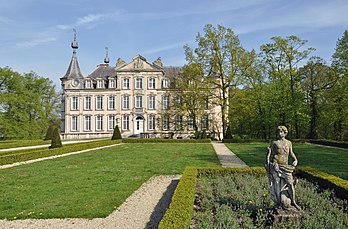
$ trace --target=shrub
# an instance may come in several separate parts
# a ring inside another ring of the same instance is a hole
[[[116,128],[115,126],[114,130],[111,140],[122,139],[122,138],[118,125],[116,125]]]
[[[209,143],[212,141],[209,139],[171,139],[153,138],[124,138],[123,137],[122,142],[127,143]]]
[[[59,131],[58,127],[55,127],[53,130],[52,140],[51,145],[49,148],[51,149],[54,148],[58,148],[62,147],[62,145]]]

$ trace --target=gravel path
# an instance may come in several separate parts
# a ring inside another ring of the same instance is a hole
[[[156,176],[151,178],[146,182],[136,191],[117,209],[106,218],[84,219],[55,219],[37,220],[33,219],[9,221],[5,220],[0,220],[0,228],[11,228],[20,229],[24,228],[29,229],[76,229],[105,229],[109,228],[116,229],[130,229],[157,228],[158,223],[162,218],[171,201],[172,195],[181,176],[176,176]]]

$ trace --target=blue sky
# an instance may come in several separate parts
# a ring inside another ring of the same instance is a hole
[[[28,72],[32,70],[41,76],[48,77],[60,88],[59,78],[64,75],[71,59],[72,51],[70,44],[73,38],[73,28],[77,28],[77,38],[79,43],[78,58],[83,75],[86,76],[94,70],[97,64],[102,63],[105,55],[105,47],[109,47],[110,64],[114,65],[119,56],[128,63],[136,54],[141,54],[151,63],[160,56],[165,66],[180,66],[185,64],[184,44],[195,47],[195,37],[203,28],[208,23],[215,25],[219,24],[233,29],[240,39],[242,44],[246,49],[259,51],[260,45],[270,42],[271,36],[282,36],[295,35],[308,41],[307,46],[318,49],[312,54],[320,56],[330,63],[337,39],[342,37],[344,30],[348,29],[348,0],[342,0],[235,0],[156,0],[133,1],[107,0],[99,1],[81,0],[0,0],[0,67],[10,66],[14,70],[20,72]]]

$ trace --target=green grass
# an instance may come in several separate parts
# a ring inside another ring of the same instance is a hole
[[[6,218],[10,219],[17,218],[71,218],[78,217],[87,218],[104,217],[108,215],[147,180],[152,176],[158,174],[180,174],[186,166],[219,166],[218,160],[211,144],[158,144],[125,144],[110,148],[82,154],[15,167],[10,169],[0,170],[0,218]]]
[[[0,140],[0,149],[14,148],[21,147],[29,146],[40,145],[51,144],[51,141],[37,140]]]
[[[316,145],[302,144],[293,144],[294,153],[297,157],[299,162],[298,166],[309,166],[316,169],[329,173],[342,178],[348,180],[348,171],[347,167],[348,163],[348,151],[345,149],[341,149],[325,147]],[[241,144],[234,143],[225,145],[230,149],[241,159],[250,166],[263,166],[265,162],[266,155],[269,144],[263,143],[249,143]]]

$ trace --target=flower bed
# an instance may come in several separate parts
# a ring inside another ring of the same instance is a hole
[[[158,228],[186,228],[190,227],[195,228],[239,228],[267,227],[270,223],[270,214],[272,210],[273,203],[269,196],[268,181],[263,168],[245,168],[241,169],[225,168],[214,169],[212,168],[187,168],[174,194],[172,203],[161,222]],[[278,227],[295,228],[320,228],[326,226],[329,228],[347,228],[348,216],[347,211],[348,207],[347,200],[342,200],[335,197],[332,192],[324,190],[312,183],[301,178],[296,188],[297,194],[297,201],[304,210],[304,216],[300,222],[284,222]],[[306,174],[306,168],[300,170]],[[327,177],[328,184],[331,178]],[[347,192],[343,184],[342,188]],[[343,183],[348,182],[342,179]],[[183,190],[187,194],[183,195]]]

